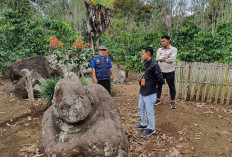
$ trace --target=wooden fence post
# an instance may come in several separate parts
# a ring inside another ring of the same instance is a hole
[[[222,79],[221,87],[222,91],[221,89],[221,95],[220,104],[223,105],[224,103],[225,95],[226,91],[226,87],[225,84],[227,80],[226,76],[227,78],[227,74],[228,66],[224,66],[225,70],[224,68],[224,74],[223,72]]]
[[[221,78],[222,68],[222,64],[217,64],[217,69],[215,73],[217,73],[216,81],[215,92],[215,99],[214,103],[217,104],[218,104],[218,98],[220,91],[220,86]]]
[[[232,65],[229,65],[228,79],[227,83],[229,84],[227,84],[228,88],[227,99],[226,105],[229,105],[231,97],[232,89],[232,77],[231,79],[232,75]]]

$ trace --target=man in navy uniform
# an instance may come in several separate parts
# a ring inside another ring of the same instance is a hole
[[[95,84],[99,84],[103,86],[109,93],[109,94],[111,93],[110,90],[111,86],[110,85],[110,80],[113,80],[114,78],[114,76],[112,68],[112,64],[109,57],[105,55],[105,51],[108,49],[104,46],[99,46],[98,50],[99,54],[92,59],[91,67],[92,69],[93,80]]]

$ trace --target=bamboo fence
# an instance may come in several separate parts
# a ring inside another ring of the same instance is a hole
[[[211,63],[200,63],[196,62],[192,63],[180,62],[176,66],[176,73],[175,77],[176,89],[176,97],[186,100],[196,101],[200,101],[210,103],[227,105],[232,104],[231,93],[232,95],[232,65],[227,64]]]

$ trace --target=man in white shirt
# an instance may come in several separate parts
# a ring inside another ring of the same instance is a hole
[[[161,38],[161,42],[162,48],[159,48],[157,51],[156,58],[163,74],[163,78],[166,79],[167,85],[168,83],[171,98],[170,103],[171,108],[174,109],[176,108],[175,101],[176,90],[175,89],[175,69],[177,53],[177,48],[174,47],[170,45],[170,37],[167,35],[163,35]],[[155,103],[155,105],[161,104],[160,100],[162,92],[162,85],[159,85],[158,88],[157,95],[157,99]]]

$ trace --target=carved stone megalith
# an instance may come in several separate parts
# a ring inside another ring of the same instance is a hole
[[[45,153],[47,156],[56,157],[103,157],[105,156],[110,157],[128,157],[128,140],[123,130],[120,117],[119,112],[112,98],[108,93],[101,85],[93,84],[86,86],[81,85],[77,80],[68,78],[59,80],[55,88],[55,91],[53,99],[53,105],[45,112],[42,120],[43,130],[42,134]]]

